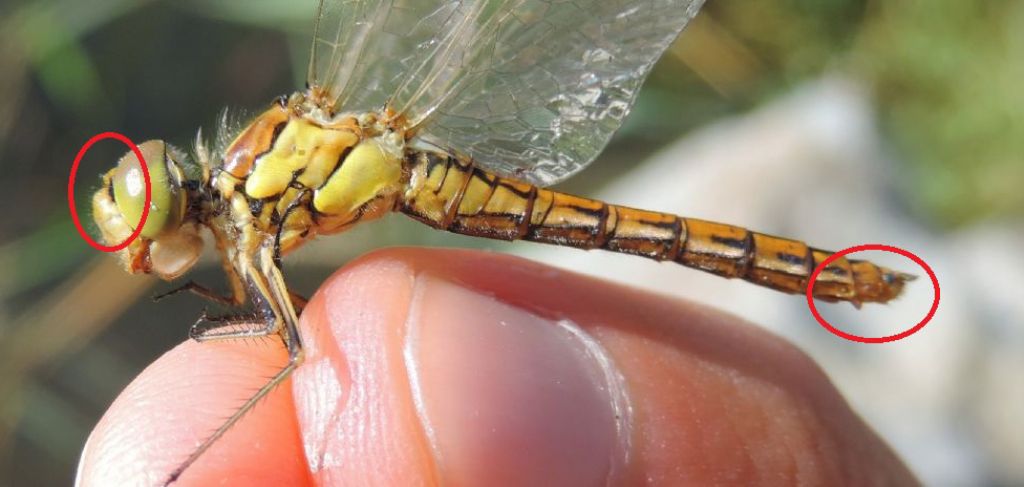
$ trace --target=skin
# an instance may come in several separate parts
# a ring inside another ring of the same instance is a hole
[[[285,385],[272,393],[182,476],[177,485],[521,485],[547,481],[551,484],[762,485],[917,485],[917,481],[892,451],[849,407],[817,365],[787,342],[735,317],[702,306],[571,273],[505,255],[455,250],[387,249],[350,263],[325,282],[301,316],[307,360]],[[82,455],[79,485],[160,484],[163,476],[286,360],[284,350],[272,341],[197,344],[189,341],[166,353],[131,383],[97,424]],[[573,323],[580,336],[559,332],[559,319]]]

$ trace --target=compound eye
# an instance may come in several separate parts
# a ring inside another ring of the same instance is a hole
[[[153,239],[174,230],[180,225],[184,211],[185,196],[181,186],[181,176],[176,164],[169,156],[165,142],[158,140],[151,140],[138,145],[139,150],[146,161],[151,183],[151,203],[149,213],[141,235]],[[145,200],[145,180],[138,160],[133,151],[129,151],[119,162],[113,178],[113,188],[115,202],[127,224],[134,226],[140,221]]]

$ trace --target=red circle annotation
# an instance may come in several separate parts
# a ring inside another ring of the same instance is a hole
[[[78,152],[71,168],[68,185],[68,203],[72,218],[78,232],[87,243],[98,250],[105,252],[115,252],[124,249],[140,236],[148,217],[152,198],[152,187],[147,164],[138,147],[125,135],[110,131],[98,134],[89,139]],[[74,186],[79,164],[86,153],[95,143],[106,139],[115,139],[127,145],[139,160],[142,170],[145,188],[144,205],[140,220],[133,233],[124,241],[119,244],[111,246],[104,245],[97,242],[87,233],[82,225],[76,208],[74,196]]]
[[[842,338],[861,343],[883,343],[896,341],[907,337],[917,332],[932,320],[937,310],[940,299],[940,287],[937,277],[931,267],[922,259],[912,252],[897,247],[879,244],[866,244],[851,247],[834,253],[817,266],[810,276],[806,290],[807,301],[810,311],[815,318],[825,329]],[[816,281],[824,268],[845,255],[869,250],[884,251],[899,254],[913,261],[925,270],[931,281],[934,289],[934,300],[925,317],[913,327],[897,334],[879,337],[865,337],[842,331],[831,324],[821,316],[814,303],[813,288]]]

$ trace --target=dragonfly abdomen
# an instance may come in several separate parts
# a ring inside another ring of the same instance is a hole
[[[514,179],[501,177],[475,167],[470,160],[433,152],[412,152],[406,161],[410,178],[406,191],[396,204],[399,210],[433,227],[467,235],[507,240],[519,239],[586,249],[602,249],[678,263],[729,278],[741,278],[756,284],[789,293],[804,293],[810,273],[832,253],[811,248],[802,242],[754,232],[741,227],[614,205],[534,186]],[[848,301],[858,305],[864,302],[886,302],[897,296],[910,276],[867,262],[840,258],[824,268],[815,284],[814,296],[829,301]]]

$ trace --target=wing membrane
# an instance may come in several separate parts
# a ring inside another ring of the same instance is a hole
[[[428,142],[466,153],[491,170],[539,184],[551,184],[567,178],[591,162],[621,125],[651,67],[697,11],[703,0],[470,0],[328,1],[315,42],[332,51],[327,62],[315,52],[312,81],[327,88],[343,111],[378,109],[386,103],[407,116]]]
[[[474,3],[461,1],[413,0],[321,0],[313,43],[309,75],[310,84],[325,89],[338,108],[345,111],[379,110],[386,103],[395,103],[399,90],[422,85],[433,73],[445,42],[466,18]]]

